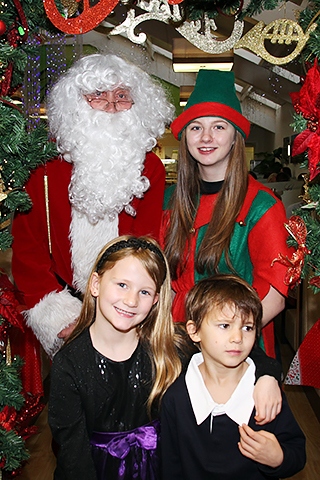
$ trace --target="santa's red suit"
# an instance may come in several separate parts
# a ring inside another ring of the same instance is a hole
[[[73,293],[69,287],[74,287],[74,269],[72,264],[73,240],[70,229],[72,211],[68,192],[73,165],[59,158],[57,158],[34,170],[25,188],[32,199],[33,206],[29,212],[16,214],[13,224],[13,237],[14,235],[12,269],[15,282],[18,288],[22,293],[28,310],[28,322],[48,354],[52,356],[63,342],[56,337],[59,332],[77,318],[81,307],[81,302]],[[149,179],[150,187],[141,198],[134,197],[131,204],[137,213],[134,217],[123,211],[118,216],[118,234],[149,235],[158,239],[165,182],[165,170],[161,161],[153,152],[147,153],[142,174]],[[85,235],[88,254],[94,261],[100,249],[110,240],[108,236],[108,217],[98,223],[103,227],[96,230],[91,226]],[[48,180],[48,200],[46,203],[44,183],[45,175]],[[107,225],[104,231],[103,222]],[[94,247],[90,248],[91,240]]]

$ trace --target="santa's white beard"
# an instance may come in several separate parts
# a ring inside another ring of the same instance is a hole
[[[73,284],[79,291],[84,292],[91,269],[98,254],[105,244],[118,235],[118,215],[124,208],[130,215],[135,215],[135,211],[129,204],[134,196],[142,197],[144,192],[149,188],[149,180],[141,175],[145,159],[146,151],[151,150],[156,140],[148,135],[145,128],[132,111],[110,114],[92,109],[84,104],[85,110],[77,115],[78,121],[74,122],[68,132],[62,131],[59,135],[59,145],[65,159],[73,163],[73,170],[69,192],[72,209],[72,219],[70,229],[71,250],[73,273]]]
[[[72,206],[77,212],[85,214],[90,223],[94,225],[106,216],[112,221],[124,208],[130,215],[135,215],[135,211],[129,204],[134,196],[141,198],[143,194],[149,187],[149,180],[141,175],[147,149],[151,150],[154,145],[155,140],[149,136],[141,121],[135,117],[133,110],[111,114],[95,110],[90,108],[89,111],[83,112],[80,119],[73,127],[68,136],[68,153],[64,156],[74,164],[69,193]]]

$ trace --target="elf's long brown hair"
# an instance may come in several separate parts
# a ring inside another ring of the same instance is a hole
[[[245,152],[245,145],[243,137],[239,132],[235,130],[235,141],[231,152],[223,186],[218,196],[211,219],[195,260],[196,270],[200,273],[208,272],[212,274],[216,272],[221,257],[224,251],[227,264],[232,271],[229,255],[229,248],[235,222],[245,199],[248,183],[248,173]],[[198,206],[200,194],[200,176],[198,164],[189,153],[186,140],[186,133],[184,129],[181,137],[179,153],[177,185],[169,206],[171,211],[170,220],[165,240],[165,251],[168,261],[172,278],[176,279],[183,268],[183,256],[190,237]]]

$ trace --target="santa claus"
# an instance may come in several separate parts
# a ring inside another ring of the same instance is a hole
[[[123,234],[158,236],[165,182],[165,172],[161,160],[151,151],[173,117],[173,107],[168,101],[163,88],[146,73],[135,66],[114,55],[95,54],[82,58],[72,66],[53,88],[49,96],[47,110],[50,130],[61,156],[34,170],[26,186],[33,204],[30,212],[17,214],[13,223],[14,238],[12,267],[14,279],[24,298],[27,309],[25,313],[27,322],[51,358],[64,342],[57,335],[78,317],[81,307],[81,295],[84,291],[89,272],[99,251],[110,239]]]

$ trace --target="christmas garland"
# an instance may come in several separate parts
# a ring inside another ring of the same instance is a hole
[[[14,104],[11,97],[23,82],[26,64],[29,56],[38,54],[38,47],[32,47],[26,44],[27,37],[38,36],[41,28],[54,29],[44,13],[42,0],[12,0],[1,13],[0,24],[0,250],[6,250],[12,245],[12,239],[10,227],[12,216],[17,210],[25,211],[31,207],[30,199],[23,189],[32,169],[57,154],[54,143],[48,141],[47,126],[43,123],[39,123],[36,128],[31,131],[27,131],[27,120],[19,109]]]
[[[6,477],[11,478],[19,474],[23,462],[29,458],[29,454],[26,449],[25,442],[36,431],[36,427],[30,424],[32,419],[42,411],[43,407],[40,397],[36,397],[26,393],[23,389],[20,372],[23,365],[22,359],[15,355],[12,359],[9,334],[12,327],[23,329],[23,318],[20,312],[20,305],[15,293],[14,287],[6,276],[0,270],[0,470],[6,471]]]
[[[304,155],[304,160],[301,164],[302,168],[308,168],[309,174],[304,176],[305,182],[301,208],[297,209],[294,213],[304,222],[306,230],[305,245],[305,255],[301,267],[301,278],[307,280],[312,290],[317,294],[320,290],[320,245],[319,241],[320,235],[320,147],[320,71],[319,67],[320,57],[320,0],[316,0],[308,4],[306,8],[300,12],[298,21],[302,29],[307,29],[310,24],[316,21],[318,25],[315,31],[310,34],[310,38],[303,51],[300,60],[306,69],[306,77],[302,79],[302,87],[299,92],[293,93],[291,96],[295,112],[292,125],[293,130],[298,134],[293,144],[293,155]],[[299,248],[296,236],[291,235],[288,241],[289,245]]]
[[[48,142],[48,134],[46,124],[40,123],[36,128],[29,132],[27,130],[27,120],[19,110],[10,106],[3,101],[0,105],[0,116],[1,120],[0,127],[0,157],[1,161],[0,174],[0,249],[4,250],[10,247],[12,242],[12,238],[9,227],[12,214],[16,211],[27,211],[31,206],[31,202],[28,195],[24,189],[24,186],[30,174],[30,171],[38,166],[41,160],[43,162],[56,155],[56,145],[52,142]],[[10,103],[10,98],[6,102]]]
[[[45,124],[41,123],[30,132],[27,127],[27,120],[20,109],[13,103],[12,96],[23,82],[28,56],[39,54],[36,48],[26,44],[27,39],[38,35],[41,28],[53,31],[53,27],[44,14],[42,0],[13,0],[0,7],[0,250],[5,250],[11,246],[12,240],[10,225],[15,210],[24,211],[31,207],[31,200],[23,188],[33,168],[56,154],[55,144],[48,141],[48,132]],[[0,292],[0,475],[3,470],[5,478],[11,478],[19,474],[24,461],[29,457],[25,443],[26,439],[36,431],[36,426],[29,426],[33,418],[41,412],[43,406],[39,398],[23,392],[21,377],[22,359],[17,356],[11,358],[10,345],[8,333],[12,325],[16,327],[24,321],[17,322],[18,311],[13,292],[1,285]]]

